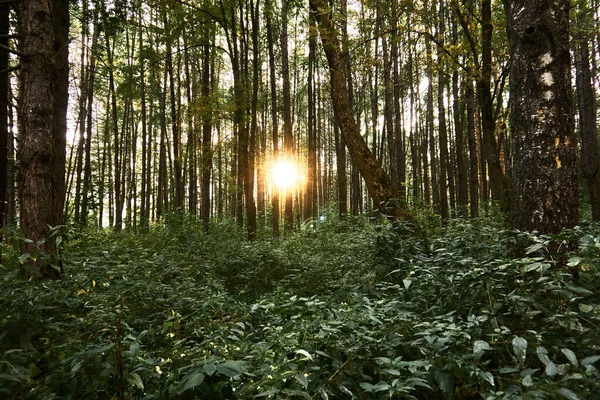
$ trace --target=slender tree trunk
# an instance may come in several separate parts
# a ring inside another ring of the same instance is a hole
[[[283,128],[284,140],[285,158],[290,162],[292,161],[294,140],[293,137],[292,114],[290,79],[289,66],[288,43],[288,34],[287,29],[289,9],[289,4],[287,0],[282,0],[281,46],[282,73],[283,117]],[[293,190],[289,187],[285,192],[286,196],[285,201],[285,222],[284,227],[286,232],[291,232],[293,229]]]
[[[495,120],[493,112],[493,99],[491,87],[492,69],[492,38],[493,30],[491,6],[491,0],[482,0],[482,53],[481,76],[477,83],[477,97],[481,113],[482,139],[482,152],[487,162],[492,199],[500,204],[503,210],[507,211],[505,207],[507,205],[503,201],[503,182],[504,178],[499,158],[498,147],[495,134]]]
[[[210,186],[212,169],[212,157],[213,153],[212,146],[212,110],[209,105],[204,111],[202,118],[202,149],[201,196],[201,217],[203,222],[204,230],[208,232],[210,220],[211,200]],[[202,80],[201,93],[203,101],[208,105],[210,104],[211,68],[211,64],[210,60],[211,52],[208,45],[203,47],[202,60]],[[206,33],[207,41],[211,35],[208,27]]]
[[[315,83],[316,46],[318,34],[313,14],[309,14],[309,44],[308,67],[308,112],[307,131],[308,135],[307,139],[308,143],[307,177],[303,217],[306,219],[317,217],[317,164],[316,127],[316,99],[314,87]]]
[[[476,132],[475,121],[475,92],[471,81],[467,77],[466,88],[466,102],[467,124],[467,132],[469,152],[469,186],[470,208],[470,214],[471,218],[477,218],[479,215],[479,163]]]
[[[574,46],[577,96],[581,142],[581,170],[583,178],[586,180],[592,211],[592,218],[596,221],[600,221],[600,158],[596,122],[596,115],[597,111],[596,100],[596,95],[592,82],[592,76],[590,68],[589,44],[587,40],[580,39]],[[581,15],[578,19],[582,20]]]
[[[438,88],[437,92],[438,110],[438,131],[440,151],[440,176],[439,189],[440,193],[439,198],[440,206],[439,210],[443,222],[449,218],[448,195],[448,167],[449,161],[447,128],[446,121],[446,110],[444,100],[444,95],[447,79],[441,63],[442,68],[438,69]],[[441,60],[443,54],[442,49],[445,45],[445,34],[444,1],[440,0],[439,5],[438,24],[438,60]]]
[[[275,60],[274,43],[272,22],[272,17],[273,13],[271,0],[267,0],[265,8],[269,61],[270,88],[271,106],[272,133],[273,151],[273,160],[278,160],[279,154],[279,140],[278,129],[277,106],[277,89],[276,85],[277,79],[275,68]],[[279,213],[280,203],[278,190],[274,189],[272,199],[272,230],[275,237],[279,237],[279,221],[280,217]]]
[[[143,229],[149,227],[149,211],[150,207],[147,194],[149,192],[150,182],[147,168],[149,167],[148,162],[148,158],[150,157],[148,132],[147,111],[146,81],[145,77],[146,71],[146,60],[144,56],[143,49],[144,40],[142,34],[142,10],[140,5],[138,19],[140,40],[139,41],[139,48],[140,86],[141,118],[142,128],[142,158],[141,181],[141,188],[140,225]]]
[[[8,126],[8,111],[9,103],[8,101],[10,88],[9,83],[8,61],[9,59],[8,47],[9,43],[8,39],[10,18],[9,17],[9,4],[0,4],[0,172],[0,264],[2,261],[2,243],[4,235],[3,229],[5,225],[5,216],[7,209],[7,203],[8,199],[7,195],[8,150],[9,131]]]
[[[94,92],[96,59],[93,51],[97,48],[98,35],[97,16],[94,21],[94,31],[91,48],[89,66],[89,75],[87,81],[87,105],[86,109],[87,113],[86,138],[84,153],[85,152],[84,170],[81,209],[81,225],[87,226],[88,213],[90,198],[92,195],[92,176],[91,157],[92,141],[93,125],[92,120],[94,100]]]
[[[196,125],[194,122],[194,106],[196,103],[196,81],[195,77],[191,75],[189,47],[187,38],[184,34],[183,40],[184,50],[184,64],[186,84],[185,83],[187,104],[186,113],[187,137],[187,142],[186,146],[187,156],[188,190],[188,212],[192,215],[196,215],[198,211],[198,182],[197,173],[198,169],[197,160],[197,149],[196,145],[198,141],[197,136]]]
[[[173,207],[173,211],[182,211],[184,207],[184,188],[182,174],[182,162],[181,139],[181,133],[179,127],[179,117],[177,107],[177,102],[178,96],[176,96],[175,74],[173,69],[172,42],[170,23],[167,16],[168,10],[164,9],[163,20],[165,29],[166,47],[166,69],[169,79],[170,108],[173,152],[174,186],[175,195]]]

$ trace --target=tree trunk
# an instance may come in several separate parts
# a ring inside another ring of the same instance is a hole
[[[491,88],[492,62],[492,41],[493,25],[491,19],[492,15],[491,10],[491,0],[482,0],[482,60],[480,77],[477,81],[477,97],[481,113],[482,139],[482,152],[487,162],[492,195],[492,199],[500,204],[502,209],[506,211],[505,204],[503,204],[503,182],[504,178],[499,158],[498,149],[495,133],[495,120],[493,112],[493,100]]]
[[[394,219],[399,218],[410,218],[406,205],[393,200],[398,198],[397,193],[393,190],[390,179],[369,149],[361,134],[358,126],[353,116],[346,84],[345,67],[340,51],[340,46],[336,31],[323,0],[310,0],[310,9],[314,14],[319,26],[319,31],[329,66],[330,77],[331,95],[335,115],[353,161],[366,183],[367,189],[375,204],[385,214]]]
[[[477,143],[475,123],[475,94],[471,80],[466,81],[466,102],[467,124],[467,133],[469,152],[469,186],[470,208],[470,214],[471,218],[477,218],[479,215],[479,163],[477,147]]]
[[[201,196],[201,216],[203,223],[204,230],[208,232],[210,219],[211,199],[210,187],[212,170],[212,157],[213,153],[212,146],[212,109],[210,106],[205,108],[202,118],[202,149]],[[211,68],[210,55],[212,54],[208,45],[203,47],[202,72],[202,85],[201,90],[202,98],[205,104],[209,104],[210,98]],[[206,36],[209,41],[210,33],[207,28]]]
[[[7,208],[7,201],[8,155],[8,142],[9,138],[8,119],[9,78],[8,65],[9,56],[8,47],[9,43],[8,39],[10,18],[9,17],[9,4],[0,4],[0,172],[0,264],[2,261],[2,243],[4,235],[3,229],[5,224],[5,215]]]
[[[590,58],[587,40],[581,39],[575,45],[575,60],[576,80],[577,98],[579,117],[579,124],[581,140],[581,170],[583,178],[586,180],[592,211],[592,217],[594,221],[600,221],[600,160],[596,121],[596,96],[592,82],[592,76],[590,68]]]
[[[293,151],[293,137],[292,114],[290,79],[288,55],[288,39],[287,26],[288,22],[289,4],[287,0],[282,0],[281,46],[282,73],[283,117],[283,128],[284,140],[285,158],[290,162],[292,161]],[[285,201],[285,207],[284,228],[287,233],[293,231],[293,188],[288,188],[285,192],[286,196]]]
[[[309,17],[309,44],[308,67],[308,121],[307,138],[308,144],[307,177],[303,218],[306,219],[317,217],[317,153],[316,136],[317,132],[316,125],[316,98],[314,89],[316,64],[316,46],[318,33],[316,29],[316,22],[312,13]]]
[[[3,231],[8,200],[7,194],[8,166],[8,99],[10,84],[8,69],[8,38],[10,18],[9,8],[8,4],[0,4],[0,172],[0,202],[0,264],[2,261],[2,241],[4,237],[4,231]]]
[[[43,278],[59,278],[61,269],[61,262],[56,237],[49,237],[52,229],[58,229],[63,222],[63,206],[65,194],[66,115],[68,99],[68,46],[69,12],[67,0],[55,0],[47,3],[37,0],[24,0],[21,4],[21,52],[27,56],[21,58],[20,93],[20,117],[19,186],[20,221],[24,236],[33,242],[22,242],[21,252],[35,254],[42,251],[31,264]],[[32,271],[24,268],[23,272],[30,276]]]
[[[275,56],[274,47],[273,28],[272,26],[273,22],[271,18],[273,13],[271,0],[267,0],[265,7],[268,51],[269,55],[270,94],[271,100],[271,117],[272,131],[273,153],[273,160],[277,160],[279,156],[279,140],[278,129],[277,106],[277,90],[276,86],[277,78],[275,68]],[[278,191],[274,189],[272,199],[272,229],[274,238],[279,236],[279,221],[280,217],[279,212],[280,204]]]
[[[514,176],[513,201],[514,206],[511,213],[512,227],[525,231],[537,231],[543,234],[559,233],[566,228],[572,228],[578,223],[578,204],[577,147],[572,110],[569,32],[569,0],[540,1],[531,0],[525,5],[515,0],[503,0],[507,16],[507,26],[511,55],[510,86],[510,125],[513,141]],[[574,242],[569,246],[559,247],[562,252],[577,246]]]

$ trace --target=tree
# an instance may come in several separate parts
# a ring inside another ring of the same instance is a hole
[[[390,179],[372,153],[361,135],[353,115],[346,83],[345,64],[342,58],[338,36],[323,0],[310,0],[310,9],[314,14],[317,22],[322,43],[329,64],[331,96],[335,115],[352,159],[366,183],[367,189],[375,205],[383,212],[395,218],[409,219],[410,215],[404,204],[397,202],[398,194],[393,189]]]
[[[543,234],[557,233],[566,228],[573,228],[578,222],[577,147],[572,109],[569,35],[569,0],[532,0],[525,3],[515,0],[504,0],[511,57],[510,84],[510,126],[513,142],[514,173],[513,180],[513,197],[511,219],[513,227],[525,231],[538,231]]]
[[[587,38],[583,37],[578,37],[574,45],[577,101],[579,116],[579,127],[581,139],[581,168],[582,176],[586,181],[592,209],[592,216],[595,221],[600,221],[600,154],[597,134],[596,119],[597,113],[596,96],[592,80],[592,72],[590,68],[589,42]],[[581,10],[578,14],[578,22],[581,24],[585,23],[585,11]]]
[[[3,238],[3,232],[7,202],[7,181],[8,159],[8,138],[9,134],[8,127],[8,107],[9,85],[9,73],[8,68],[9,54],[8,50],[9,18],[9,8],[8,4],[0,4],[0,172],[0,202],[0,263],[2,260],[2,255],[1,246]]]
[[[33,242],[23,241],[21,248],[22,253],[36,253],[38,244],[42,253],[32,262],[42,278],[57,278],[60,274],[60,261],[55,238],[50,238],[51,229],[63,224],[63,206],[65,194],[65,182],[66,115],[68,100],[68,56],[69,0],[53,0],[48,2],[37,0],[24,0],[21,4],[21,50],[20,99],[19,120],[20,145],[18,153],[19,169],[18,183],[21,227],[26,238]]]

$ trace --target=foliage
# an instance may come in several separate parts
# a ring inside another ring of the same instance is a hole
[[[173,214],[144,234],[127,232],[116,234],[80,231],[64,243],[65,278],[55,281],[22,281],[10,272],[19,265],[16,259],[6,263],[0,285],[3,294],[0,300],[0,396],[11,399],[114,398],[120,381],[125,383],[126,397],[137,399],[249,398],[446,399],[597,398],[600,354],[598,288],[600,284],[600,230],[594,225],[577,231],[581,250],[570,255],[567,267],[560,269],[548,251],[550,238],[529,236],[533,242],[524,258],[508,259],[506,248],[512,234],[495,221],[456,221],[426,238],[399,236],[389,224],[358,218],[338,219],[331,214],[309,231],[299,232],[281,240],[265,239],[249,244],[234,221],[214,222],[207,234],[195,219]],[[580,276],[576,282],[569,273],[577,268]]]

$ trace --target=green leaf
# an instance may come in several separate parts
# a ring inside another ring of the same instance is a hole
[[[207,363],[209,364],[205,364],[203,368],[204,373],[208,376],[212,376],[216,371],[217,369],[214,363]]]
[[[526,254],[528,255],[532,253],[536,252],[544,247],[544,244],[540,243],[535,243],[527,248],[526,250]]]
[[[515,354],[515,355],[519,361],[524,361],[526,357],[526,352],[527,346],[528,344],[526,339],[516,336],[518,337],[513,338],[512,342],[513,350]]]
[[[597,356],[593,356],[587,357],[581,361],[581,364],[585,366],[590,365],[596,362],[596,361],[600,360],[600,356],[596,355]]]
[[[362,382],[359,384],[361,388],[367,392],[374,392],[374,386],[371,384],[366,382]]]
[[[473,353],[479,353],[490,349],[490,345],[486,342],[481,340],[478,340],[474,342],[473,347]]]
[[[531,375],[526,375],[522,380],[522,384],[527,387],[533,386],[534,383],[533,382]]]
[[[306,359],[313,360],[312,356],[305,350],[299,349],[301,350],[296,350],[296,353],[299,354],[303,355]]]
[[[375,392],[385,391],[389,390],[390,386],[390,385],[384,382],[380,382],[373,386],[374,393]]]
[[[19,256],[18,259],[21,265],[25,264],[26,261],[31,258],[31,254],[28,252],[26,253],[24,253]]]
[[[227,361],[216,365],[216,370],[220,373],[229,377],[233,377],[243,374],[241,373],[247,372],[247,362],[243,361]]]
[[[129,377],[128,381],[141,390],[144,390],[144,386],[143,382],[141,378],[137,373],[134,372],[129,375]]]
[[[308,382],[307,377],[303,374],[297,374],[295,377],[296,380],[302,385],[305,390],[308,388]]]
[[[279,389],[271,389],[273,390],[266,391],[258,394],[254,396],[255,398],[262,397],[267,397],[273,394],[276,394],[281,392],[281,390]]]
[[[137,342],[131,343],[129,351],[132,358],[136,358],[138,354],[140,349],[140,344]]]
[[[449,394],[453,392],[454,390],[454,384],[452,375],[449,373],[440,371],[436,371],[434,377],[439,386],[445,394]]]
[[[545,371],[546,375],[551,376],[551,377],[557,375],[558,371],[556,366],[553,362],[549,362],[546,366]]]
[[[201,384],[204,380],[204,376],[203,372],[195,371],[185,376],[182,383],[183,383],[182,392],[184,392],[189,389],[197,386]]]
[[[589,290],[578,286],[567,284],[566,287],[569,290],[575,293],[582,294],[593,294],[593,292]]]
[[[542,346],[538,346],[536,350],[538,357],[543,364],[547,366],[548,364],[552,362],[547,355],[548,353],[546,349]]]
[[[499,370],[499,373],[504,374],[512,373],[520,371],[519,370],[519,369],[511,367],[504,367]]]
[[[575,393],[570,390],[566,388],[560,388],[558,391],[561,395],[570,400],[580,400],[580,399]]]
[[[494,378],[492,374],[489,372],[480,372],[477,374],[481,377],[491,385],[491,386],[495,386]]]
[[[584,313],[589,313],[593,311],[594,310],[594,306],[586,304],[580,303],[579,306],[579,310]]]
[[[567,266],[572,267],[574,267],[580,264],[580,263],[583,259],[579,257],[575,256],[570,258],[569,259],[567,265]]]
[[[574,353],[574,352],[567,348],[561,349],[561,351],[565,356],[566,356],[570,363],[574,365],[576,368],[578,365],[578,361],[576,356]]]

